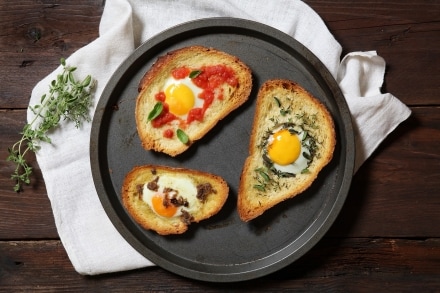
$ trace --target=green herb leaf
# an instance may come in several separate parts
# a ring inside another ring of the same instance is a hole
[[[303,141],[307,138],[308,134],[308,132],[306,131],[303,132],[302,141]]]
[[[89,86],[92,80],[91,75],[89,75],[82,81],[81,85],[84,87],[85,87]]]
[[[67,67],[65,59],[61,58],[60,62],[63,67],[62,73],[58,74],[55,80],[51,81],[49,88],[49,94],[44,94],[40,99],[40,104],[28,107],[35,115],[32,121],[24,125],[21,139],[8,149],[9,155],[6,160],[15,163],[16,167],[11,177],[17,183],[14,187],[14,191],[18,192],[22,190],[22,184],[30,184],[30,177],[32,173],[32,168],[27,162],[25,157],[28,152],[35,152],[40,149],[40,142],[52,143],[48,135],[51,130],[59,125],[59,121],[66,120],[74,122],[76,127],[79,127],[83,121],[90,121],[89,113],[92,95],[91,91],[95,84],[90,75],[81,83],[77,82],[73,73],[77,67]]]
[[[189,77],[190,78],[192,79],[195,78],[201,74],[203,72],[200,70],[194,70],[190,72]]]
[[[304,157],[305,158],[310,161],[311,159],[311,157],[309,153],[305,152],[302,153],[302,154]]]
[[[281,107],[281,103],[279,99],[278,98],[274,96],[275,97],[273,97],[278,107]]]
[[[258,184],[253,185],[254,188],[260,190],[261,191],[265,191],[265,186]]]
[[[281,178],[289,178],[297,176],[293,173],[285,172],[279,172],[277,175]]]
[[[282,108],[281,110],[280,108],[280,114],[283,116],[285,116],[291,112],[291,110],[290,109],[286,109]]]
[[[259,174],[264,180],[265,181],[267,182],[271,180],[270,179],[269,175],[260,168],[256,170]]]
[[[306,168],[302,170],[301,173],[302,174],[306,174],[310,173],[309,169],[307,168]]]
[[[182,130],[181,129],[177,129],[176,134],[178,138],[183,144],[187,144],[189,142],[189,138],[187,134]]]
[[[148,118],[148,122],[156,118],[162,113],[163,109],[163,104],[161,102],[157,102],[150,113],[149,114],[147,120]]]

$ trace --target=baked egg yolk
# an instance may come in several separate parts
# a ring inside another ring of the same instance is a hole
[[[195,103],[195,97],[193,91],[185,84],[180,83],[178,84],[172,84],[168,86],[165,90],[166,102],[169,106],[169,111],[173,114],[178,116],[187,114],[193,107]]]
[[[268,155],[273,162],[280,165],[286,165],[291,164],[297,160],[300,154],[301,150],[301,143],[297,135],[291,132],[287,129],[281,129],[273,134],[273,139],[270,143],[267,150],[268,151]]]
[[[161,216],[169,218],[174,216],[176,213],[178,209],[177,207],[171,204],[170,204],[166,206],[164,204],[163,197],[159,194],[157,194],[152,197],[152,206],[156,213]]]

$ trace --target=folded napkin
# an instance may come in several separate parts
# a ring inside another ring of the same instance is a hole
[[[90,73],[97,81],[97,85],[94,103],[95,107],[109,78],[125,58],[144,41],[163,30],[181,23],[200,18],[224,16],[242,18],[258,21],[276,28],[292,36],[312,51],[326,66],[339,83],[347,100],[354,124],[356,141],[356,170],[395,127],[410,115],[410,110],[391,94],[381,94],[380,89],[384,78],[385,61],[374,52],[358,52],[349,54],[340,62],[341,47],[328,30],[319,16],[305,3],[295,0],[257,0],[227,1],[211,0],[207,1],[119,0],[107,0],[100,24],[98,38],[66,59],[68,65],[77,66],[76,76],[80,80]],[[51,133],[52,144],[44,143],[36,156],[44,178],[60,238],[76,271],[82,274],[96,274],[133,269],[154,265],[150,261],[141,255],[126,242],[113,226],[102,207],[96,192],[92,178],[89,156],[89,137],[92,123],[87,123],[79,130],[71,123],[65,123]],[[38,104],[40,97],[47,91],[49,83],[61,71],[61,66],[36,85],[32,93],[30,105]],[[33,113],[28,110],[28,120],[32,119]],[[93,117],[94,108],[89,111]]]

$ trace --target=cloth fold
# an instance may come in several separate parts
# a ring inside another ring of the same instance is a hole
[[[97,81],[94,105],[90,111],[91,116],[105,85],[119,65],[131,54],[136,47],[156,34],[175,25],[188,21],[203,18],[224,16],[242,18],[258,21],[276,28],[292,36],[313,52],[325,65],[338,82],[348,103],[355,129],[357,158],[355,169],[357,170],[389,133],[410,115],[410,110],[394,96],[388,93],[382,94],[380,90],[383,82],[385,67],[385,61],[374,52],[354,52],[349,54],[340,62],[342,48],[329,31],[320,17],[308,5],[298,0],[252,1],[212,0],[206,1],[188,0],[182,1],[144,0],[107,0],[99,27],[99,37],[67,58],[67,64],[78,67],[75,73],[80,79],[90,73]],[[52,144],[43,143],[36,155],[46,186],[59,236],[77,273],[91,275],[139,268],[153,265],[153,263],[141,255],[125,241],[109,220],[98,198],[91,175],[89,153],[89,138],[92,124],[86,123],[79,131],[73,124],[65,123],[51,133]],[[47,90],[49,84],[61,70],[60,66],[36,85],[31,96],[30,105],[38,104],[40,98]],[[28,110],[28,120],[32,119],[33,113]]]
[[[381,94],[381,87],[383,83],[386,65],[385,60],[374,51],[356,52],[347,54],[341,62],[336,79],[346,99],[351,114],[355,133],[355,145],[356,149],[355,168],[355,173],[364,161],[370,156],[386,136],[391,132],[403,121],[411,114],[410,110],[405,106],[395,97],[389,93]]]

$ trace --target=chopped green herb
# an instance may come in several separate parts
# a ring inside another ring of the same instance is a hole
[[[304,141],[307,137],[308,133],[309,132],[305,131],[304,130],[303,135],[301,140]]]
[[[289,188],[290,183],[282,178],[295,178],[297,174],[281,171],[276,168],[273,162],[268,156],[267,151],[267,147],[270,136],[273,135],[274,130],[281,127],[288,130],[292,134],[300,135],[301,144],[309,150],[301,154],[310,162],[315,158],[319,158],[319,142],[313,137],[314,129],[318,129],[317,118],[316,114],[309,115],[304,112],[300,114],[292,114],[292,107],[288,100],[284,108],[280,99],[274,96],[273,98],[280,111],[279,117],[268,117],[268,120],[274,124],[270,127],[262,134],[261,140],[258,146],[262,151],[262,167],[255,169],[253,178],[255,181],[254,188],[260,192],[275,191],[280,190],[285,188]],[[307,166],[301,172],[301,174],[311,173]],[[287,116],[283,118],[280,116]]]
[[[290,104],[289,107],[287,109],[283,107],[282,108],[282,104],[279,98],[275,96],[273,98],[275,102],[280,109],[280,112],[281,116],[286,116],[286,115],[291,113]]]
[[[261,191],[265,191],[265,186],[258,184],[253,185],[254,188],[260,190]]]
[[[296,114],[297,119],[303,120],[302,121],[302,125],[309,127],[311,129],[318,129],[319,127],[316,123],[317,118],[316,114],[308,115],[305,112],[301,114]]]
[[[306,168],[302,170],[301,173],[302,174],[306,174],[310,173],[309,169],[307,168]]]
[[[149,112],[148,118],[148,122],[149,122],[156,118],[162,113],[163,109],[163,104],[161,102],[157,102],[150,113]]]
[[[293,135],[297,134],[295,135],[297,135],[300,133],[293,128],[291,127],[289,128],[288,129],[289,133]]]
[[[177,129],[176,134],[178,138],[183,144],[187,144],[189,142],[189,138],[187,134],[182,130],[181,129]]]
[[[270,181],[270,177],[269,176],[262,168],[259,168],[256,170],[259,174],[264,180],[264,181],[268,182],[266,181]]]
[[[288,178],[295,177],[297,176],[293,173],[286,172],[282,172],[278,171],[277,176],[281,178]]]
[[[290,109],[280,109],[280,114],[283,116],[285,116],[290,113]]]
[[[311,160],[311,157],[309,153],[305,152],[302,153],[305,158],[309,161]]]

